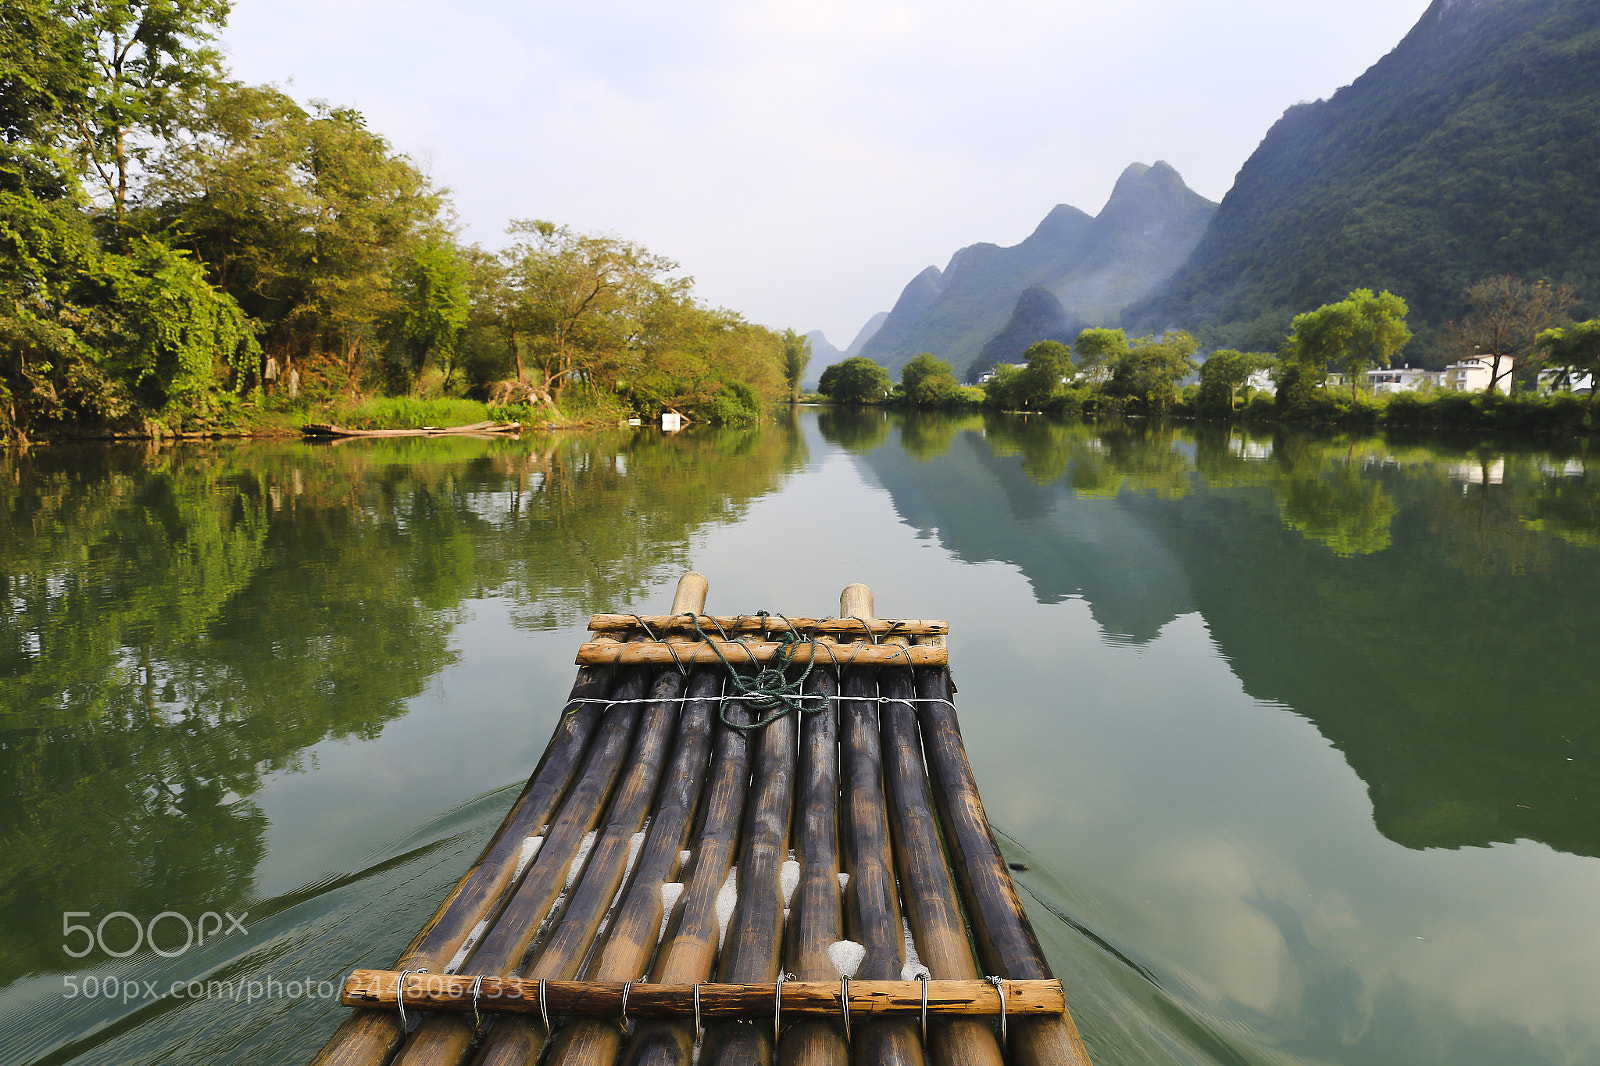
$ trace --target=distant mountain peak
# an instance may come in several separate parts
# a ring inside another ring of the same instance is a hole
[[[1091,216],[1067,203],[1053,207],[1026,240],[1008,248],[985,242],[958,249],[942,272],[930,266],[905,287],[892,313],[860,352],[895,372],[923,350],[963,368],[980,358],[990,340],[1004,331],[1003,348],[1058,334],[1072,324],[1114,325],[1124,305],[1149,293],[1188,256],[1216,205],[1190,190],[1170,163],[1135,164],[1123,170],[1101,215]],[[1046,309],[1037,301],[1025,301],[1018,314],[1019,297],[1032,286],[1041,286],[1060,306]]]

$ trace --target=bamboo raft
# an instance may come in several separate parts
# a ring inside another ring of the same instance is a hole
[[[705,579],[685,575],[668,616],[598,615],[566,708],[526,788],[482,854],[389,971],[356,970],[345,983],[343,1002],[355,1008],[314,1061],[316,1066],[497,1066],[543,1062],[550,1066],[918,1065],[1087,1066],[1089,1059],[990,831],[960,737],[942,621],[876,619],[869,588],[847,587],[838,619],[705,616]],[[787,704],[749,695],[751,684],[790,691]]]

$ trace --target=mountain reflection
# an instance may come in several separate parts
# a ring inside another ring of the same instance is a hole
[[[1010,562],[1026,576],[1041,604],[1082,596],[1110,640],[1147,642],[1178,616],[1197,612],[1252,697],[1286,705],[1315,723],[1367,783],[1378,829],[1407,848],[1464,847],[1530,837],[1571,853],[1600,854],[1600,729],[1592,713],[1600,692],[1588,663],[1588,620],[1600,595],[1600,480],[1582,450],[1453,445],[1427,440],[1136,423],[1111,425],[994,417],[962,422],[935,462],[883,445],[861,456],[905,520],[967,562]],[[909,431],[921,442],[939,436],[921,425]]]
[[[729,522],[806,460],[804,440],[792,425],[763,431],[706,433],[671,439],[629,432],[537,437],[522,441],[418,440],[362,441],[336,448],[262,444],[171,448],[39,449],[20,457],[0,455],[0,745],[0,908],[12,933],[0,940],[0,983],[71,964],[61,951],[61,911],[156,913],[219,910],[250,897],[267,827],[251,797],[268,774],[296,769],[305,749],[327,738],[373,738],[452,660],[450,635],[468,599],[494,594],[512,601],[521,624],[549,628],[615,602],[686,561],[691,534],[708,523]]]

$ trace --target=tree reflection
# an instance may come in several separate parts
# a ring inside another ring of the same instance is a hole
[[[792,424],[786,428],[682,435],[622,432],[508,441],[365,441],[338,448],[264,445],[173,449],[36,450],[0,464],[0,747],[0,909],[12,934],[0,939],[0,984],[70,963],[60,949],[60,912],[200,913],[248,898],[264,847],[265,818],[250,799],[268,774],[297,769],[304,749],[328,738],[377,736],[453,657],[450,636],[469,598],[493,595],[512,599],[523,624],[546,627],[632,599],[636,590],[686,562],[693,531],[707,523],[732,521],[805,459],[803,439]]]

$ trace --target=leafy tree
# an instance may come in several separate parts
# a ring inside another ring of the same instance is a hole
[[[69,199],[78,195],[77,164],[64,147],[69,141],[68,110],[81,99],[88,70],[75,30],[61,18],[55,0],[6,0],[0,22],[0,189],[15,192],[30,190],[46,200]]]
[[[245,317],[234,300],[208,285],[200,266],[187,257],[150,238],[136,237],[127,256],[109,255],[101,260],[93,280],[98,288],[97,311],[84,338],[103,354],[103,365],[125,383],[144,406],[157,411],[201,404],[224,374],[248,368],[259,349]]]
[[[1195,338],[1186,332],[1180,331],[1159,338],[1145,337],[1135,342],[1115,363],[1105,387],[1106,394],[1131,399],[1153,411],[1166,412],[1175,401],[1177,383],[1196,369],[1193,356],[1199,347]]]
[[[402,285],[423,243],[442,244],[442,197],[414,165],[369,129],[359,112],[322,106],[309,113],[278,90],[229,83],[209,94],[189,133],[175,139],[152,162],[145,207],[134,221],[187,247],[207,266],[213,282],[228,291],[262,326],[262,347],[286,370],[296,359],[325,363],[353,387],[385,345],[384,325],[405,321]]]
[[[1079,333],[1076,348],[1080,371],[1092,382],[1103,382],[1109,377],[1113,367],[1128,352],[1128,340],[1122,329],[1088,328]]]
[[[516,294],[512,312],[513,327],[527,337],[544,379],[533,388],[558,402],[563,389],[578,378],[609,388],[626,371],[632,343],[642,329],[645,315],[662,295],[687,297],[688,280],[667,278],[678,264],[638,245],[608,236],[585,235],[545,220],[519,220],[509,228],[516,240],[506,254],[508,282]]]
[[[1326,374],[1329,366],[1339,365],[1350,381],[1353,399],[1357,395],[1365,369],[1374,364],[1387,365],[1412,336],[1404,323],[1408,310],[1405,300],[1386,291],[1375,295],[1370,289],[1357,289],[1344,300],[1296,316],[1293,321],[1291,339],[1298,358],[1309,366]]]
[[[219,53],[207,44],[222,27],[231,5],[229,0],[75,0],[54,5],[60,19],[75,35],[85,61],[82,89],[69,97],[66,110],[76,152],[110,203],[119,226],[128,210],[130,173],[158,141],[174,132],[191,113],[191,100],[221,78]]]
[[[848,404],[880,403],[890,390],[890,379],[885,369],[864,356],[855,356],[832,365],[824,370],[819,383],[819,391],[838,402]]]
[[[1008,364],[995,365],[989,380],[982,384],[986,405],[1001,410],[1015,410],[1021,406],[1018,396],[1022,368]]]
[[[443,388],[447,393],[454,369],[457,340],[468,318],[467,268],[452,245],[438,238],[419,243],[402,269],[396,283],[396,294],[401,306],[393,348],[397,355],[396,363],[408,388],[414,385],[431,357],[444,364]]]
[[[1230,349],[1222,349],[1212,353],[1199,368],[1199,387],[1198,403],[1205,410],[1226,410],[1230,412],[1236,408],[1238,391],[1253,374],[1271,367],[1276,360],[1268,353],[1244,353]]]
[[[811,347],[809,338],[799,335],[792,329],[786,329],[783,335],[783,346],[784,374],[791,400],[798,399],[800,383],[811,357]]]
[[[1027,407],[1041,405],[1060,390],[1073,369],[1072,354],[1067,346],[1057,341],[1041,340],[1031,345],[1025,352],[1027,363],[1017,376],[1014,387],[1013,398],[1020,406]]]
[[[959,386],[953,375],[952,366],[929,353],[921,353],[913,359],[902,369],[901,384],[907,402],[913,406],[923,407],[936,405],[951,396]]]
[[[1536,336],[1536,346],[1546,364],[1563,370],[1564,383],[1569,386],[1576,375],[1591,374],[1591,380],[1600,379],[1600,319],[1592,319],[1567,326],[1544,330]],[[1593,403],[1594,393],[1591,389],[1589,404]]]
[[[1489,359],[1491,366],[1491,380],[1486,391],[1493,392],[1535,353],[1535,339],[1540,331],[1557,326],[1567,320],[1567,310],[1576,295],[1572,287],[1541,280],[1532,282],[1510,275],[1502,275],[1478,281],[1466,290],[1465,297],[1472,310],[1465,318],[1451,322],[1445,331],[1445,343],[1461,358],[1476,357]]]

